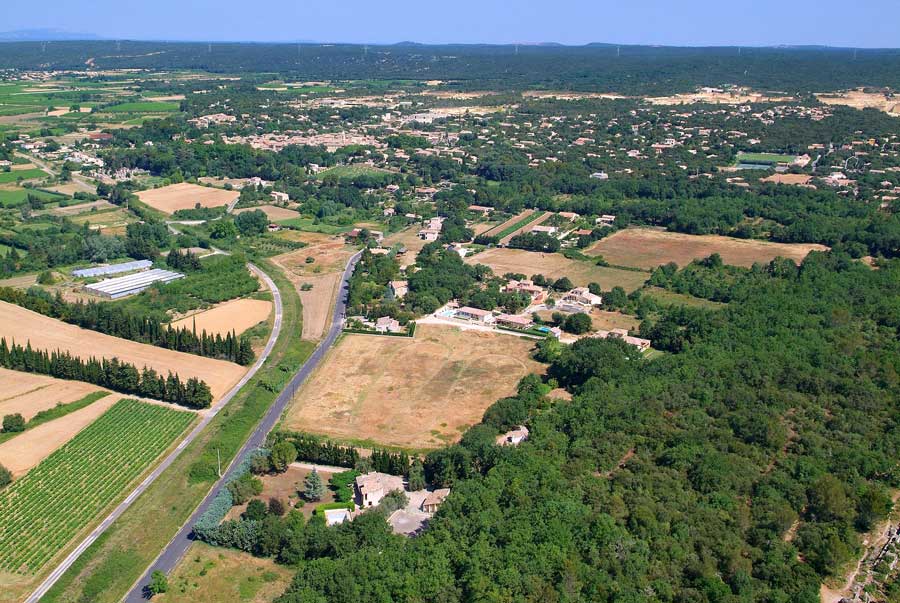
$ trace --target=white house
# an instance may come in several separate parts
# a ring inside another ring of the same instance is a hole
[[[359,503],[361,507],[372,507],[378,505],[384,496],[390,492],[397,490],[404,491],[404,486],[402,477],[395,476],[383,473],[373,471],[363,475],[358,476],[355,481],[358,493]]]

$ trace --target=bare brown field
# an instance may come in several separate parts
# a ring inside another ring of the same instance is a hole
[[[589,255],[602,255],[606,261],[613,264],[650,269],[673,261],[681,267],[696,259],[701,259],[717,252],[726,264],[741,266],[750,266],[756,262],[768,262],[779,256],[800,262],[812,250],[827,250],[825,246],[814,244],[786,244],[763,241],[739,239],[714,235],[690,235],[653,229],[632,228],[623,230],[599,241],[585,252]]]
[[[812,178],[810,175],[800,174],[786,174],[774,174],[768,177],[759,179],[762,182],[766,182],[770,183],[794,185],[801,185],[799,186],[807,185]]]
[[[270,603],[286,590],[295,572],[292,568],[276,564],[273,559],[261,558],[236,550],[210,546],[196,541],[190,548],[169,577],[169,589],[167,593],[154,596],[158,603],[220,603],[225,601],[247,603]]]
[[[421,325],[413,339],[347,334],[330,353],[326,361],[298,393],[285,418],[285,428],[323,434],[343,439],[414,448],[432,448],[458,440],[465,428],[480,421],[485,409],[498,399],[513,394],[520,378],[529,373],[543,371],[543,365],[529,359],[533,341],[503,334],[471,331],[464,332],[452,327]]]
[[[239,197],[239,192],[201,186],[188,183],[179,183],[160,188],[143,191],[137,193],[140,200],[151,207],[167,214],[171,214],[180,209],[192,209],[199,203],[201,207],[216,207],[230,204]]]
[[[30,275],[24,275],[0,280],[0,286],[16,288],[27,288],[36,284],[37,280],[37,274],[32,274]]]
[[[589,314],[592,321],[592,328],[595,330],[610,330],[620,328],[631,330],[639,327],[640,320],[633,316],[622,314],[618,312],[612,312],[595,309]],[[537,313],[543,321],[551,321],[555,310],[543,310]]]
[[[261,205],[259,206],[239,209],[232,212],[236,214],[257,210],[260,210],[264,212],[270,221],[275,222],[299,217],[300,213],[296,211],[282,207],[273,205]]]
[[[16,371],[0,368],[0,416],[17,413],[21,414],[27,422],[40,411],[53,408],[58,404],[64,404],[76,401],[94,392],[103,390],[98,386],[82,382],[61,380],[46,376]]]
[[[316,233],[291,231],[287,238],[308,243],[307,247],[271,258],[272,262],[281,269],[294,286],[300,297],[303,309],[303,318],[302,339],[318,340],[326,330],[331,311],[340,283],[340,277],[347,262],[355,250],[345,244],[343,237]],[[304,292],[301,288],[304,283],[312,284],[312,289]],[[306,263],[306,257],[314,257],[314,262]]]
[[[648,97],[643,100],[655,105],[662,105],[662,106],[700,103],[715,104],[726,104],[731,105],[766,102],[787,102],[794,99],[789,96],[774,96],[753,92],[742,92],[738,93],[728,92],[698,92],[687,94],[679,94],[663,97]]]
[[[215,400],[227,392],[245,372],[246,368],[233,363],[165,349],[130,341],[83,329],[30,311],[13,304],[0,301],[0,332],[8,341],[13,340],[23,345],[30,340],[32,347],[39,349],[68,351],[85,359],[92,356],[110,358],[115,356],[121,360],[132,363],[140,369],[147,365],[165,376],[169,371],[177,373],[183,379],[194,376],[207,382]]]
[[[649,277],[648,273],[598,266],[586,261],[571,260],[558,253],[543,253],[504,248],[492,248],[466,258],[465,262],[469,264],[486,264],[499,276],[509,272],[524,274],[529,277],[535,274],[539,274],[556,279],[566,276],[577,286],[585,286],[592,282],[599,283],[604,290],[608,290],[615,286],[620,286],[628,292],[638,290]]]
[[[265,321],[271,312],[272,303],[266,300],[250,299],[236,299],[219,304],[212,308],[186,317],[173,322],[171,326],[175,328],[196,328],[196,332],[201,333],[204,329],[207,333],[225,335],[233,330],[238,335],[261,322]]]
[[[69,183],[48,187],[48,189],[62,194],[71,195],[78,192],[86,192],[85,187],[78,182],[69,182]],[[91,191],[86,191],[89,192],[95,192],[96,188]]]
[[[0,445],[0,464],[7,467],[16,478],[26,473],[96,419],[121,398],[117,395],[109,395],[81,409],[23,432]]]

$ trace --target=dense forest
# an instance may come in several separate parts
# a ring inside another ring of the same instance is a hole
[[[748,601],[816,603],[822,578],[837,571],[859,554],[859,534],[887,515],[898,480],[897,401],[900,397],[900,264],[893,260],[875,271],[839,252],[811,254],[800,266],[780,260],[744,273],[754,284],[735,291],[741,302],[717,311],[699,311],[680,350],[649,362],[619,341],[587,339],[569,347],[547,342],[536,353],[549,364],[545,384],[534,376],[523,379],[517,396],[498,401],[458,444],[427,455],[425,475],[433,485],[452,485],[453,493],[422,536],[412,539],[392,536],[379,515],[328,532],[314,519],[306,526],[294,516],[286,520],[268,519],[267,540],[247,544],[248,550],[299,565],[299,572],[280,603],[372,600],[497,601]],[[524,421],[531,429],[530,441],[512,449],[494,446],[494,435]],[[571,403],[554,403],[544,395],[556,383],[574,394]],[[725,274],[713,259],[703,269]]]
[[[689,48],[595,44],[578,47],[546,45],[437,45],[401,44],[385,46],[338,44],[271,44],[151,42],[129,41],[55,41],[51,43],[33,42],[4,42],[0,68],[45,69],[82,69],[89,58],[96,69],[196,69],[222,73],[249,72],[274,72],[307,79],[359,79],[460,80],[461,86],[508,89],[511,85],[653,94],[687,91],[698,85],[716,86],[724,82],[776,90],[826,90],[856,86],[887,86],[900,89],[900,51],[828,48]]]

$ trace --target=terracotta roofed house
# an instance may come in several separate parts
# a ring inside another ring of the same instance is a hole
[[[422,511],[432,514],[435,513],[450,493],[450,488],[442,488],[429,493],[422,503]]]
[[[361,507],[372,507],[378,505],[384,496],[392,491],[398,490],[403,491],[404,489],[403,479],[400,477],[374,471],[363,475],[357,476],[355,481],[358,493],[359,502]]]
[[[494,317],[492,312],[485,310],[469,307],[461,307],[455,311],[455,317],[460,319],[489,324],[494,322]]]

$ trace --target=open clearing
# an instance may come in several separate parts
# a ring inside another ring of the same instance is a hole
[[[900,116],[900,101],[895,97],[890,97],[880,92],[866,92],[862,89],[857,89],[839,93],[816,93],[817,100],[824,104],[831,105],[843,105],[858,109],[873,108],[895,116]]]
[[[158,603],[220,603],[225,601],[247,603],[269,603],[278,597],[289,585],[296,570],[277,564],[272,559],[260,558],[236,550],[210,546],[200,542],[195,542],[169,578],[169,589],[167,593],[154,596]]]
[[[413,448],[433,448],[458,439],[466,428],[480,420],[486,408],[502,397],[513,394],[520,378],[529,373],[543,371],[543,366],[528,357],[534,341],[496,333],[461,331],[452,327],[421,325],[412,339],[406,338],[347,334],[329,354],[326,361],[298,393],[286,414],[285,429],[318,433],[342,439]]]
[[[81,399],[89,394],[102,389],[98,386],[82,382],[57,379],[51,377],[0,368],[0,417],[9,414],[19,413],[28,421],[38,412]]]
[[[180,183],[159,188],[142,191],[137,193],[140,200],[151,207],[167,214],[171,214],[180,209],[194,209],[198,203],[203,208],[217,207],[231,204],[241,195],[238,191],[229,191],[222,189],[201,186],[188,183]]]
[[[593,256],[602,255],[606,261],[613,264],[650,269],[671,262],[684,266],[696,259],[701,259],[717,252],[727,264],[748,267],[757,262],[768,262],[778,256],[801,262],[812,250],[828,250],[825,246],[814,244],[788,244],[754,240],[739,239],[715,235],[691,235],[652,229],[633,228],[622,230],[594,244],[586,253]]]
[[[585,286],[592,282],[599,283],[604,291],[619,285],[628,292],[638,290],[649,277],[648,273],[598,266],[587,261],[571,260],[558,253],[543,253],[504,248],[492,248],[466,258],[465,262],[469,264],[487,264],[499,277],[508,272],[524,274],[528,277],[537,274],[556,279],[566,276],[577,286]]]
[[[260,500],[266,503],[272,498],[277,498],[285,504],[287,509],[295,508],[308,520],[318,505],[335,502],[334,492],[328,485],[330,479],[336,473],[319,468],[316,469],[326,487],[325,492],[321,500],[314,502],[301,501],[299,494],[303,489],[306,477],[312,472],[312,468],[293,462],[284,473],[276,473],[259,476],[263,486],[262,492],[258,495],[251,498]],[[246,510],[248,503],[233,506],[226,515],[225,519],[238,519]],[[300,502],[304,502],[303,506],[297,506]]]
[[[135,365],[139,370],[147,366],[164,375],[171,371],[178,374],[182,380],[195,376],[207,382],[215,400],[220,397],[241,378],[247,368],[233,363],[165,349],[119,338],[80,328],[36,313],[7,302],[0,302],[0,332],[10,344],[12,339],[24,346],[29,340],[33,348],[45,350],[60,350],[67,351],[86,360],[90,357],[115,357]]]
[[[419,226],[414,224],[412,227],[403,230],[386,237],[383,243],[384,247],[392,247],[397,244],[406,247],[407,251],[404,255],[395,256],[401,267],[405,268],[413,264],[418,254],[427,242],[418,236]]]
[[[113,405],[118,399],[118,395],[110,395],[67,415],[25,431],[0,445],[0,463],[7,467],[16,477],[25,474],[95,420]]]
[[[44,566],[111,503],[163,453],[194,419],[195,414],[126,399],[119,401],[99,418],[43,461],[25,476],[15,481],[0,493],[0,523],[4,528],[0,533],[0,570],[11,573],[34,574]]]
[[[271,311],[272,305],[270,301],[253,299],[235,299],[218,305],[212,308],[175,321],[169,325],[175,328],[186,328],[191,329],[195,326],[198,334],[205,330],[207,333],[225,335],[233,330],[239,335],[248,329],[267,319]]]
[[[279,221],[292,219],[300,217],[301,214],[297,211],[274,205],[261,205],[259,206],[239,209],[234,212],[236,214],[257,210],[263,211],[271,222],[275,222]]]
[[[319,340],[323,335],[330,316],[332,306],[339,289],[342,273],[347,262],[354,252],[353,248],[346,245],[343,237],[316,233],[290,231],[284,234],[287,239],[308,243],[307,247],[273,257],[269,260],[283,270],[286,277],[292,282],[300,297],[303,309],[302,338],[308,340]],[[301,290],[303,284],[312,284],[312,289],[305,291]],[[314,262],[306,263],[309,257],[313,258]]]

